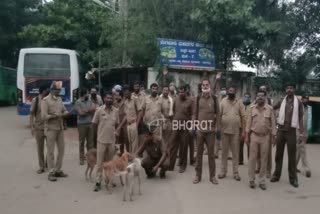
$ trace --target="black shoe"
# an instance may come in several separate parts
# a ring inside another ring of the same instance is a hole
[[[255,189],[256,185],[254,181],[250,181],[249,184],[250,188]]]
[[[297,179],[293,180],[290,180],[290,183],[293,187],[298,188],[299,186]]]
[[[157,174],[153,172],[151,173],[147,173],[147,178],[150,179],[155,177],[156,175]]]
[[[259,184],[260,189],[265,190],[266,190],[266,185],[264,184]]]
[[[275,177],[274,175],[270,180],[270,182],[274,182],[272,183],[277,182],[279,181],[279,178]]]
[[[179,169],[179,173],[184,173],[185,172],[185,168],[180,167]]]
[[[62,171],[57,171],[59,172],[55,172],[54,176],[56,177],[60,177],[63,178],[64,176],[64,178],[69,176],[67,175],[69,174],[67,174]]]
[[[159,174],[161,179],[164,179],[166,176],[165,172],[166,173],[165,171],[161,169]]]
[[[306,177],[310,178],[311,176],[311,171],[306,171]]]
[[[96,183],[95,186],[94,190],[92,191],[97,192],[101,190],[101,183]]]
[[[57,181],[57,179],[53,173],[49,173],[48,178],[49,181],[53,182]]]
[[[244,163],[243,162],[239,162],[239,165],[244,165]]]
[[[37,174],[41,174],[45,172],[45,169],[43,168],[41,168],[37,170]]]

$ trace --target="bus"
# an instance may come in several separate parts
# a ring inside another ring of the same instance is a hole
[[[17,93],[18,99],[17,110],[19,115],[29,115],[32,98],[39,94],[39,86],[42,84],[46,84],[50,87],[52,81],[62,81],[62,87],[60,95],[64,104],[69,112],[75,116],[76,112],[73,108],[73,104],[78,99],[80,82],[79,71],[80,73],[80,67],[77,53],[73,50],[54,48],[27,48],[20,50],[17,71]]]
[[[11,68],[0,66],[0,105],[15,105],[17,102],[17,98],[16,79],[16,74],[17,76],[16,70]]]

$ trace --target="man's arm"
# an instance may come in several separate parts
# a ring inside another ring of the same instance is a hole
[[[273,109],[275,110],[279,109],[283,100],[282,98],[281,100],[276,103],[275,104],[274,106],[273,104]]]
[[[142,157],[143,153],[145,150],[145,146],[147,142],[144,142],[138,149],[136,153],[137,158],[138,157]]]
[[[240,101],[239,104],[240,116],[242,128],[242,132],[244,135],[245,131],[246,123],[245,124],[246,118],[245,108],[244,106]]]
[[[35,110],[35,106],[36,104],[35,99],[32,99],[32,101],[30,110],[29,125],[30,123],[31,132],[32,136],[34,133],[34,118],[36,113]]]
[[[307,133],[304,133],[304,129],[303,118],[303,113],[304,115],[303,108],[304,108],[302,103],[301,101],[297,101],[299,102],[299,125],[300,135],[304,135]]]
[[[246,133],[245,138],[245,142],[248,143],[250,142],[250,136],[252,121],[252,107],[250,107],[249,112],[246,119],[246,124],[245,131]]]
[[[82,110],[79,102],[77,101],[75,104],[75,109],[80,116],[84,116],[88,114],[88,113]]]
[[[220,88],[220,84],[221,74],[223,73],[219,72],[218,72],[215,77],[215,78],[211,87],[212,87],[211,90],[213,94],[216,94],[218,88]]]

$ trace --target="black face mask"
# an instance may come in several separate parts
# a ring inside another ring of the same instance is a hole
[[[84,100],[87,101],[88,101],[89,97],[87,96],[85,96]]]
[[[108,106],[112,106],[113,105],[113,101],[106,101],[106,105]]]
[[[234,99],[235,98],[235,94],[233,93],[228,93],[228,97],[231,99]]]
[[[97,95],[98,94],[92,93],[91,96],[93,99],[96,99]]]

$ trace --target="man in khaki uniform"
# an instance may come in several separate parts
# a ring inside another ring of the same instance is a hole
[[[265,101],[266,96],[265,92],[261,91],[257,93],[256,100],[256,104],[250,107],[249,112],[247,116],[246,135],[245,142],[249,145],[250,142],[249,167],[248,165],[250,187],[255,189],[255,172],[257,161],[258,154],[260,154],[260,159],[261,165],[259,175],[259,187],[263,190],[267,189],[265,183],[267,167],[269,149],[270,145],[270,137],[272,133],[272,142],[275,143],[276,129],[275,118],[274,113],[272,107],[268,105]]]
[[[97,134],[98,138],[97,139],[98,142],[97,147],[97,153],[96,176],[96,182],[95,186],[94,191],[98,191],[101,189],[102,173],[102,166],[103,162],[112,160],[115,153],[116,129],[116,127],[119,123],[119,110],[113,107],[113,97],[112,92],[107,92],[104,100],[105,104],[97,110],[94,116],[92,121],[95,126],[97,126],[98,133]]]
[[[174,111],[175,113],[173,117],[173,121],[183,125],[179,125],[175,129],[173,128],[168,147],[169,147],[169,164],[166,160],[166,164],[170,165],[166,167],[170,170],[174,170],[174,168],[177,156],[178,149],[182,148],[181,156],[179,158],[179,165],[180,167],[179,172],[184,173],[187,165],[188,145],[189,141],[187,140],[192,138],[190,131],[187,129],[186,125],[182,126],[188,121],[191,121],[193,113],[193,99],[187,96],[187,89],[184,85],[179,88],[179,98],[176,99],[174,105]],[[180,147],[180,143],[182,146]]]
[[[123,87],[124,97],[125,97],[124,104],[124,111],[126,116],[125,117],[121,123],[119,127],[121,127],[125,124],[126,124],[128,136],[129,146],[129,152],[134,153],[138,150],[139,146],[138,128],[137,123],[138,125],[140,121],[142,116],[142,108],[137,98],[135,98],[131,95],[128,84]],[[120,132],[120,129],[117,131]]]
[[[245,93],[244,95],[243,102],[245,110],[245,125],[250,111],[251,103],[251,94],[249,93]],[[245,139],[243,138],[240,139],[239,157],[239,165],[243,165],[244,163],[244,157],[243,152],[245,141],[244,143]],[[249,145],[247,145],[247,157],[249,157]]]
[[[91,100],[89,100],[88,91],[85,89],[81,89],[80,92],[80,98],[76,101],[75,105],[75,109],[77,112],[77,124],[79,135],[79,157],[80,165],[84,165],[85,155],[85,144],[86,146],[86,150],[88,151],[95,145],[93,144],[94,132],[92,122],[93,115],[95,112],[96,108],[94,104],[93,104]]]
[[[141,91],[141,86],[139,82],[135,82],[133,85],[133,89],[132,98],[133,98],[137,99],[139,104],[141,107],[142,108],[145,104],[146,97],[147,97],[145,93]],[[140,120],[138,124],[137,123],[138,135],[138,147],[139,147],[143,144],[144,138],[144,134],[142,132],[146,125],[145,125],[143,120]]]
[[[156,83],[152,83],[150,87],[151,95],[146,97],[144,103],[142,107],[143,122],[152,133],[153,133],[154,137],[156,137],[160,139],[160,125],[161,121],[158,119],[162,119],[161,106],[159,102],[158,90],[158,86]]]
[[[101,96],[98,93],[96,88],[91,88],[90,92],[89,99],[93,104],[95,106],[95,110],[96,109],[104,104],[103,103]],[[97,130],[94,129],[94,125],[93,127],[93,134],[94,132],[93,139],[93,147],[96,148],[97,148]]]
[[[194,120],[194,127],[197,121],[200,126],[196,127],[197,131],[197,147],[196,166],[195,168],[196,172],[196,176],[193,181],[194,185],[201,181],[202,173],[202,164],[203,156],[204,144],[206,144],[208,152],[209,172],[209,176],[210,182],[214,184],[219,184],[215,176],[216,174],[216,167],[214,155],[215,141],[215,132],[217,123],[216,123],[219,116],[219,105],[217,99],[214,94],[211,93],[210,84],[210,80],[202,80],[202,92],[197,98],[196,104],[194,108],[194,112],[193,116]]]
[[[308,106],[309,101],[309,97],[307,96],[302,96],[303,110],[303,136],[302,136],[297,139],[298,140],[296,157],[297,171],[300,172],[299,168],[298,170],[298,165],[301,158],[302,163],[302,167],[306,177],[311,177],[311,171],[307,157],[306,149],[306,145],[308,138],[308,108],[311,106]]]
[[[229,147],[231,147],[233,167],[233,176],[235,180],[240,181],[241,179],[239,175],[238,169],[239,161],[239,141],[240,131],[242,127],[245,127],[245,114],[244,107],[241,101],[235,97],[236,93],[236,90],[233,86],[228,88],[228,96],[221,101],[220,108],[220,117],[219,121],[221,125],[221,129],[222,139],[221,143],[222,149],[221,174],[219,174],[218,178],[221,179],[225,178],[227,173],[227,167]],[[243,129],[242,136],[246,135],[245,134]]]
[[[163,141],[167,146],[169,143],[169,141],[172,130],[172,119],[174,114],[173,109],[174,99],[172,99],[169,95],[169,87],[167,86],[163,86],[162,94],[159,100],[161,111],[162,114],[165,120],[162,127],[163,127],[162,134]]]
[[[53,81],[50,88],[51,92],[47,97],[45,97],[41,103],[41,116],[45,123],[45,134],[47,138],[47,157],[49,173],[48,178],[49,181],[57,181],[57,177],[67,177],[67,175],[61,170],[63,162],[65,144],[64,141],[64,129],[63,118],[69,114],[64,105],[61,98],[59,96],[60,91],[62,87],[62,81]],[[58,152],[56,163],[54,163],[54,154],[55,144],[57,144]]]
[[[46,97],[49,93],[49,87],[44,85],[39,87],[39,95],[36,97],[32,99],[32,101],[30,111],[30,121],[31,133],[33,137],[34,135],[37,143],[37,152],[38,156],[39,168],[37,172],[39,174],[41,174],[45,172],[46,164],[44,153],[45,139],[44,126],[44,122],[41,117],[41,102],[45,96]]]
[[[119,131],[119,135],[116,140],[118,145],[119,143],[120,145],[120,150],[121,154],[125,151],[123,150],[129,151],[129,146],[127,128],[124,126],[123,125]],[[119,113],[119,121],[123,121],[126,115],[125,112],[125,108],[122,91],[115,91],[115,96],[114,101],[115,99],[114,107],[118,109]]]

